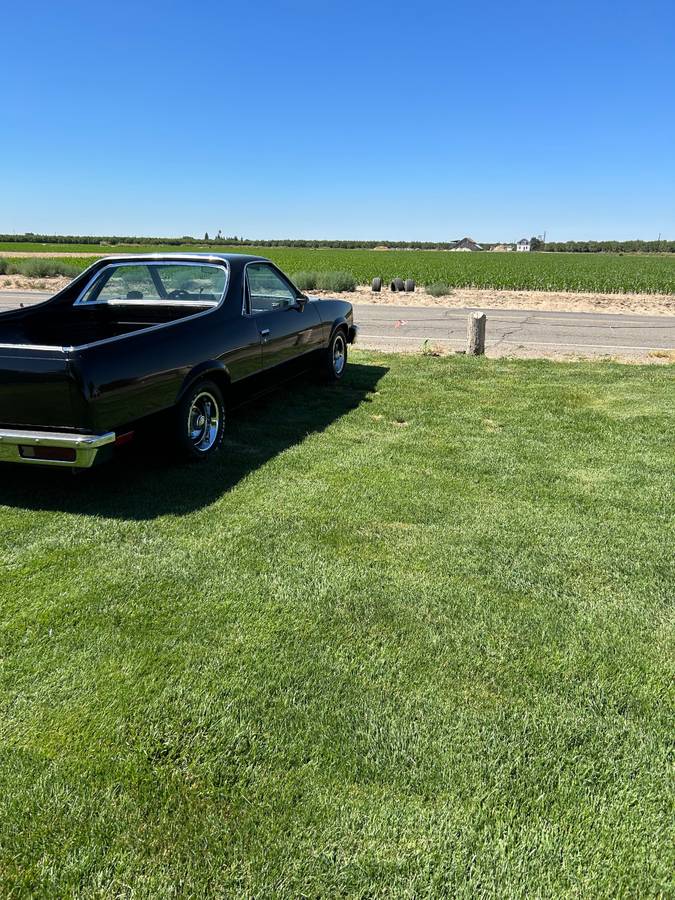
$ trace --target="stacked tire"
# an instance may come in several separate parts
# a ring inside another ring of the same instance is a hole
[[[410,278],[405,280],[397,277],[390,282],[389,289],[393,292],[414,292],[416,285],[414,280]],[[373,292],[381,292],[383,283],[381,277],[376,277],[372,279],[371,287]]]
[[[415,281],[412,279],[408,279],[404,280],[400,278],[394,278],[390,284],[390,290],[393,292],[414,292],[415,288]]]

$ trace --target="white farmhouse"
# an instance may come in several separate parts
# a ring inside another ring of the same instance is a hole
[[[520,252],[530,252],[531,248],[531,242],[527,239],[524,238],[517,242],[516,246],[516,250]]]

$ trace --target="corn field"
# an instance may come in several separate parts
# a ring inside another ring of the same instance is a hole
[[[413,278],[420,284],[444,282],[456,287],[467,287],[524,290],[574,291],[628,293],[675,293],[675,257],[626,255],[534,254],[461,253],[437,251],[386,251],[283,248],[260,249],[260,255],[270,256],[287,273],[301,270],[322,271],[339,270],[351,272],[359,283],[368,283],[378,275],[387,283],[394,277]]]
[[[379,275],[386,284],[395,277],[412,278],[420,285],[443,281],[451,286],[501,289],[629,293],[675,293],[675,255],[647,255],[512,253],[459,253],[439,251],[405,250],[386,251],[273,247],[264,248],[246,247],[245,252],[270,258],[289,274],[300,271],[323,272],[341,271],[351,273],[358,283],[366,284]],[[126,245],[114,248],[114,252],[161,252],[161,247],[131,247]],[[68,262],[84,268],[93,262],[91,258],[80,258],[75,252]],[[204,252],[204,248],[167,246],[167,251]],[[213,251],[241,252],[241,248],[220,246]]]
[[[583,255],[467,253],[435,251],[386,251],[283,248],[268,248],[259,250],[260,255],[270,256],[285,272],[303,270],[320,271],[341,270],[351,272],[359,283],[368,283],[378,275],[387,283],[394,277],[413,278],[420,284],[446,282],[452,286],[519,290],[662,293],[675,293],[675,258],[662,256]]]

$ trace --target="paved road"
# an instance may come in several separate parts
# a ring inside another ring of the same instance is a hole
[[[481,309],[487,314],[486,345],[488,350],[512,352],[520,348],[524,350],[566,353],[640,355],[656,349],[675,350],[675,317],[530,311],[497,309]],[[365,305],[355,305],[355,318],[361,326],[359,341],[363,346],[387,349],[420,348],[425,341],[454,349],[463,349],[466,344],[467,318],[475,310]]]
[[[487,309],[487,349],[509,353],[519,350],[566,353],[640,355],[655,350],[675,350],[675,317]],[[472,310],[356,304],[355,319],[361,327],[359,342],[361,346],[392,350],[421,348],[425,341],[453,349],[461,349],[465,346],[467,317]],[[31,304],[47,298],[50,294],[41,292],[0,291],[0,310]]]
[[[22,305],[30,305],[48,299],[52,294],[48,292],[36,291],[20,291],[8,290],[6,291],[0,291],[0,311],[16,308]]]

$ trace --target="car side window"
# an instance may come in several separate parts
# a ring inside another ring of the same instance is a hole
[[[255,315],[264,312],[284,309],[294,305],[297,300],[296,294],[274,269],[265,264],[252,264],[247,267],[247,278],[250,307],[250,314]]]

